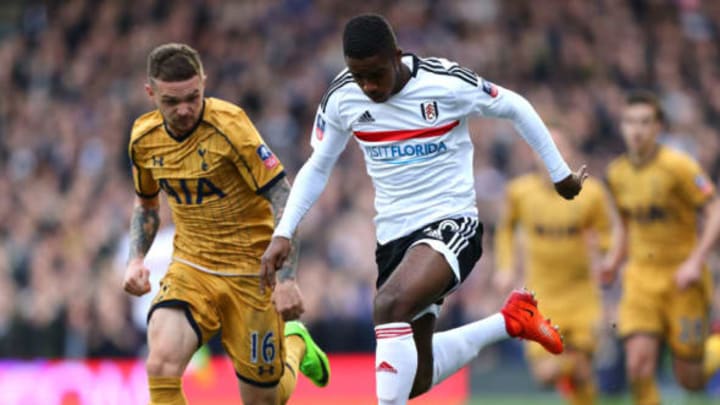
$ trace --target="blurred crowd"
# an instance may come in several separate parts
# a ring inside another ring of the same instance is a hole
[[[19,2],[20,15],[0,39],[0,171],[0,262],[0,357],[37,357],[136,356],[144,347],[143,315],[132,315],[141,302],[126,296],[121,287],[133,193],[126,150],[132,120],[152,107],[143,90],[146,54],[157,44],[173,41],[190,43],[203,56],[209,94],[242,105],[292,177],[310,153],[309,136],[316,107],[330,80],[344,67],[340,34],[344,22],[354,14],[369,11],[383,13],[395,27],[401,49],[423,56],[441,56],[458,61],[488,79],[527,96],[548,124],[566,133],[580,156],[573,166],[588,162],[591,174],[601,177],[609,160],[623,150],[616,123],[626,89],[650,88],[659,94],[669,119],[664,141],[694,154],[716,181],[720,172],[720,2],[695,0],[444,0],[366,1],[296,0],[234,1],[230,0],[128,1],[59,0]],[[305,300],[305,319],[323,345],[332,350],[367,350],[372,349],[371,306],[376,270],[374,260],[373,193],[359,148],[351,142],[335,169],[326,190],[301,227],[302,247],[299,277]],[[507,122],[476,119],[471,126],[476,147],[475,168],[480,219],[486,224],[485,255],[465,285],[445,304],[441,324],[446,328],[496,312],[503,298],[489,286],[493,270],[492,233],[507,180],[530,169],[530,152]],[[169,236],[155,246],[159,256],[170,256]],[[173,234],[166,207],[163,213],[164,233]],[[165,269],[160,264],[153,269],[158,279]]]

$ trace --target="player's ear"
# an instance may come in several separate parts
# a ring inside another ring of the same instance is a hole
[[[145,83],[144,88],[148,96],[148,97],[152,99],[154,97],[154,93],[152,85],[149,83]]]

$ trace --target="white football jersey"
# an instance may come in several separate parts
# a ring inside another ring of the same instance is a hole
[[[376,194],[375,199],[377,240],[382,244],[406,235],[432,222],[445,218],[465,216],[477,217],[473,170],[473,148],[468,129],[468,117],[473,116],[490,116],[512,119],[519,132],[543,158],[553,179],[557,181],[571,172],[557,150],[545,126],[527,101],[515,93],[480,78],[473,72],[445,59],[435,58],[419,58],[414,55],[407,55],[402,58],[411,70],[411,77],[401,90],[382,103],[373,102],[364,94],[347,69],[335,78],[319,105],[311,140],[314,153],[298,174],[283,217],[274,234],[287,237],[292,235],[301,218],[314,202],[324,186],[330,170],[352,135],[358,142],[364,154],[367,171],[373,182]]]
[[[377,239],[381,243],[403,236],[427,224],[446,217],[470,216],[477,217],[473,172],[473,145],[469,135],[467,118],[500,95],[497,88],[488,83],[484,92],[482,81],[472,72],[446,60],[433,58],[421,59],[409,54],[402,59],[410,66],[412,76],[402,90],[383,103],[376,103],[369,99],[346,70],[334,80],[319,107],[311,145],[316,149],[326,138],[354,136],[364,154],[367,171],[373,182],[376,193],[375,199]]]

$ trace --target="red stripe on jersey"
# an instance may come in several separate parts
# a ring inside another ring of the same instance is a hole
[[[438,127],[425,128],[421,129],[404,130],[382,131],[355,131],[354,134],[358,139],[368,142],[399,141],[416,138],[434,137],[444,135],[461,123],[457,120],[448,124]]]

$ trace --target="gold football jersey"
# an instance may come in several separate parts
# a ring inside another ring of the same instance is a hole
[[[643,166],[638,167],[632,164],[625,154],[609,164],[607,176],[609,187],[619,211],[628,224],[629,238],[629,264],[656,267],[661,266],[676,267],[687,258],[695,246],[697,237],[697,210],[714,195],[714,185],[696,162],[686,154],[660,145],[654,158]]]
[[[591,231],[596,233],[600,247],[606,250],[611,237],[611,224],[607,196],[601,183],[593,178],[586,179],[580,194],[571,201],[566,200],[557,194],[549,180],[536,173],[531,173],[513,180],[508,184],[505,211],[497,229],[495,243],[497,266],[500,270],[512,269],[514,265],[513,239],[515,228],[520,229],[524,238],[524,266],[527,286],[535,291],[548,305],[563,297],[561,306],[584,296],[585,300],[597,294],[591,271],[589,251],[589,239]]]
[[[204,102],[202,117],[195,129],[182,138],[172,137],[165,127],[161,113],[157,109],[140,117],[134,122],[129,147],[129,154],[134,167],[133,174],[136,193],[142,197],[153,197],[162,189],[167,197],[176,229],[173,258],[191,263],[199,268],[222,274],[235,275],[258,274],[260,258],[272,235],[274,224],[270,203],[260,194],[284,177],[283,165],[264,143],[259,133],[241,108],[219,99],[207,98]]]

